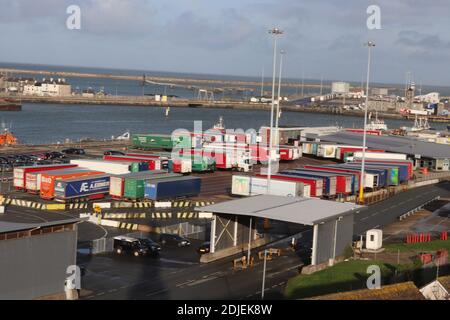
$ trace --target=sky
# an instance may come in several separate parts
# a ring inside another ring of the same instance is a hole
[[[273,37],[267,33],[270,28],[277,27],[285,31],[278,41],[278,47],[286,52],[283,59],[283,75],[290,78],[319,78],[360,82],[365,79],[368,49],[364,45],[369,39],[377,44],[372,53],[371,81],[389,83],[405,83],[406,72],[410,72],[418,84],[450,86],[450,74],[448,66],[450,58],[450,0],[217,0],[0,0],[0,62],[11,62],[180,72],[250,76],[260,76],[263,69],[267,78],[272,72]],[[66,27],[67,9],[69,5],[79,5],[81,12],[81,29],[72,31]],[[366,12],[369,5],[379,5],[381,29],[368,30],[366,22],[370,15]]]

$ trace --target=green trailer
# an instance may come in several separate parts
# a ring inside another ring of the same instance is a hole
[[[192,156],[192,172],[214,172],[216,169],[216,163],[214,158],[205,156],[200,157],[198,156]]]
[[[162,134],[132,134],[131,137],[133,147],[140,149],[158,149],[171,150],[175,147],[180,148],[191,148],[192,144],[190,135],[176,135],[173,139],[172,135]]]
[[[167,178],[177,177],[182,176],[181,174],[171,173],[161,174],[153,175],[150,177],[146,174],[125,178],[124,185],[124,190],[123,197],[126,199],[135,200],[139,200],[144,198],[144,191],[145,181],[149,180],[153,180]]]

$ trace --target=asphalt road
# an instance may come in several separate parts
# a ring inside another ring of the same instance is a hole
[[[400,193],[384,201],[374,204],[363,210],[354,217],[354,234],[359,235],[365,232],[366,230],[385,226],[397,220],[398,217],[403,214],[418,207],[437,196],[446,197],[450,197],[450,182],[441,182],[441,183],[433,185],[416,188]]]

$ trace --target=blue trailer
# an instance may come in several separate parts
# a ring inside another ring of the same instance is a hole
[[[324,183],[324,186],[323,195],[328,196],[332,196],[336,195],[336,175],[331,175],[328,173],[301,171],[301,169],[291,169],[293,170],[288,170],[280,172],[281,174],[288,175],[318,178],[323,179]]]
[[[399,183],[408,181],[409,174],[408,173],[409,169],[407,164],[396,164],[390,163],[376,162],[372,162],[372,161],[369,163],[366,162],[366,164],[379,166],[388,167],[394,167],[398,168],[398,173]]]
[[[365,168],[365,172],[373,174],[375,174],[378,176],[377,183],[377,187],[386,187],[388,184],[386,173],[387,170],[383,169],[379,169],[367,168],[367,165]],[[361,169],[361,165],[351,165],[346,163],[344,164],[337,165],[342,168],[356,169],[360,171]]]
[[[100,198],[109,193],[110,183],[110,175],[101,174],[97,175],[84,176],[68,179],[60,179],[56,180],[54,189],[55,199],[57,201],[62,201],[64,202],[84,198],[89,199]]]
[[[183,197],[187,197],[196,196],[200,193],[201,183],[201,179],[197,177],[187,176],[182,177],[170,178],[154,180],[150,179],[145,181],[144,194],[146,199],[156,200],[171,199]]]
[[[399,184],[398,175],[398,168],[394,167],[388,167],[380,165],[374,165],[371,163],[366,163],[365,165],[365,169],[366,171],[371,170],[380,170],[384,171],[385,181],[383,187],[386,186],[396,186]],[[346,163],[347,165],[352,166],[352,165],[356,168],[361,168],[361,163]]]

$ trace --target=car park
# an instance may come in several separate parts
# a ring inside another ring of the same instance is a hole
[[[64,159],[66,157],[64,153],[59,152],[55,151],[50,152],[46,153],[48,154],[48,159]]]
[[[85,154],[85,150],[80,148],[67,148],[69,149],[65,149],[61,151],[64,154],[81,155],[83,155]]]
[[[205,254],[210,252],[210,242],[208,241],[203,243],[197,248],[197,252],[200,254]]]
[[[183,237],[176,234],[170,234],[164,233],[160,235],[159,242],[163,245],[175,245],[179,247],[189,246],[190,245],[190,241],[187,239]]]

